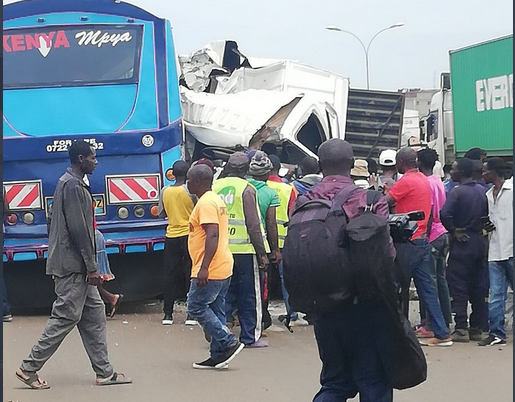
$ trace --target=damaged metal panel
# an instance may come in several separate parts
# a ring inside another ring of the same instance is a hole
[[[388,149],[398,149],[400,145],[401,132],[402,128],[404,104],[404,94],[397,92],[377,91],[350,89],[349,91],[347,117],[345,138],[353,147],[355,158],[366,158],[371,157],[377,159],[381,151]]]

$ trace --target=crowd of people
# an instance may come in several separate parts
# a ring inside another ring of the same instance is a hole
[[[287,313],[285,321],[289,327],[313,324],[322,364],[321,388],[314,402],[347,400],[359,393],[362,401],[391,401],[393,396],[392,378],[385,362],[392,359],[391,338],[383,307],[356,296],[350,304],[347,300],[335,311],[322,312],[308,321],[291,307],[283,273],[283,250],[288,233],[288,222],[293,212],[307,202],[315,200],[331,201],[351,186],[359,191],[342,206],[349,220],[367,209],[368,191],[380,193],[371,212],[384,216],[422,211],[423,215],[407,242],[395,243],[388,239],[386,247],[395,259],[396,279],[391,288],[398,293],[399,311],[408,312],[410,283],[413,279],[419,297],[421,322],[413,327],[420,344],[426,346],[452,346],[453,342],[475,341],[481,346],[506,344],[504,315],[508,286],[513,287],[513,187],[512,168],[501,158],[488,158],[484,151],[475,148],[454,162],[449,172],[443,172],[435,150],[406,148],[382,151],[378,165],[374,159],[354,159],[352,148],[346,141],[335,139],[322,143],[318,151],[319,160],[307,157],[285,177],[279,177],[281,161],[273,151],[249,150],[232,153],[220,175],[210,160],[203,159],[193,162],[177,161],[173,166],[174,184],[162,189],[158,215],[168,218],[163,265],[164,325],[173,325],[175,302],[187,299],[186,325],[200,324],[211,347],[207,360],[192,364],[195,369],[227,369],[230,362],[245,348],[267,348],[266,331],[272,324],[268,306],[270,272],[277,268]],[[57,298],[41,339],[16,373],[17,377],[32,388],[43,389],[49,385],[36,375],[72,329],[77,326],[100,385],[131,383],[129,377],[115,371],[108,360],[105,333],[105,316],[99,258],[95,256],[95,223],[90,190],[83,178],[92,173],[97,162],[95,152],[86,142],[76,141],[70,148],[71,168],[60,178],[55,194],[50,225],[47,273],[54,276]],[[113,314],[123,295],[103,295]],[[81,218],[68,220],[68,215]],[[473,312],[468,316],[468,304]]]

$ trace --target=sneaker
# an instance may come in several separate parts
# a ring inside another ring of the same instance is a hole
[[[198,324],[198,322],[189,315],[187,315],[187,317],[185,321],[185,325],[189,326],[193,326]]]
[[[231,361],[242,351],[245,346],[244,344],[238,341],[237,342],[237,343],[229,348],[225,353],[223,357],[221,357],[215,367],[218,368],[223,368],[223,367],[228,365],[230,361]]]
[[[162,320],[162,325],[172,325],[173,323],[173,319],[171,315],[169,315],[165,314],[163,319]]]
[[[470,328],[468,332],[469,332],[469,337],[471,341],[483,341],[482,330],[475,328]]]
[[[307,321],[303,318],[299,316],[297,319],[298,320],[290,321],[290,326],[293,327],[308,326],[310,325],[308,321]]]
[[[484,339],[477,343],[479,347],[480,346],[494,346],[496,345],[503,346],[507,344],[506,340],[504,340],[494,335],[489,335],[488,337]]]
[[[434,335],[433,331],[431,331],[427,330],[424,326],[418,326],[414,331],[417,338],[433,338],[434,336]]]
[[[460,329],[456,329],[452,334],[451,336],[453,341],[458,342],[463,342],[465,343],[470,341],[470,338],[468,330]]]
[[[228,365],[226,364],[219,367],[216,367],[218,363],[218,362],[210,358],[200,363],[193,363],[193,368],[196,369],[201,369],[205,370],[212,369],[210,370],[221,369],[227,369]]]
[[[419,344],[423,346],[427,346],[448,347],[453,345],[453,338],[451,337],[444,339],[439,339],[435,337],[423,340],[419,340]]]
[[[11,314],[5,314],[7,315],[3,315],[3,322],[10,322],[14,319],[13,318]]]
[[[245,344],[245,347],[248,348],[259,348],[268,347],[268,342],[260,339],[260,340],[257,341],[253,343],[249,344]]]

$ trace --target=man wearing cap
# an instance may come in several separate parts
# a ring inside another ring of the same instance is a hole
[[[381,152],[379,159],[379,163],[381,167],[382,172],[382,176],[379,177],[379,181],[378,186],[380,190],[385,188],[385,183],[387,187],[391,187],[391,183],[394,183],[399,180],[402,176],[397,169],[396,159],[397,151],[390,149],[388,149]]]
[[[278,229],[276,219],[276,210],[280,205],[279,197],[276,191],[267,186],[266,181],[267,181],[273,166],[267,155],[262,151],[256,151],[252,158],[250,164],[248,181],[256,188],[258,197],[258,203],[261,215],[261,224],[265,227],[266,235],[271,251],[270,261],[278,264],[281,260],[281,254],[278,245]],[[267,270],[260,270],[261,277],[263,312],[263,328],[264,330],[272,325],[272,320],[268,310],[268,275]]]
[[[354,167],[352,168],[350,173],[355,185],[361,188],[365,189],[369,189],[370,185],[368,181],[370,174],[368,170],[368,161],[360,159],[356,159],[354,162]]]
[[[229,322],[236,307],[241,328],[240,341],[249,347],[268,346],[264,343],[259,341],[261,334],[262,311],[259,269],[265,269],[268,264],[265,234],[264,228],[261,221],[256,189],[245,180],[249,167],[250,162],[248,156],[242,152],[236,152],[230,156],[225,169],[227,177],[216,180],[213,185],[213,189],[224,201],[227,207],[229,222],[229,248],[234,258],[234,265],[232,281],[226,299],[226,308],[227,318]]]

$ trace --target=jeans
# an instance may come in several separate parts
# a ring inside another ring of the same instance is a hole
[[[313,402],[341,402],[353,398],[359,393],[361,402],[391,402],[393,398],[393,389],[388,372],[389,364],[396,352],[393,327],[385,307],[371,302],[359,302],[355,304],[350,303],[331,313],[317,315],[314,326],[315,334],[322,366],[322,371],[320,377],[321,389],[314,398]]]
[[[419,296],[426,309],[436,338],[441,339],[447,339],[449,336],[449,332],[443,316],[438,297],[437,286],[433,272],[433,267],[431,261],[431,250],[427,239],[417,239],[404,243],[396,244],[397,254],[397,258],[404,275],[404,289],[409,288],[409,280],[413,278]]]
[[[209,280],[207,286],[198,288],[196,279],[192,279],[188,296],[188,312],[190,316],[197,320],[207,334],[211,336],[210,349],[210,355],[212,359],[217,359],[223,356],[227,349],[237,343],[235,336],[229,331],[226,325],[225,316],[225,297],[230,286],[231,278],[223,280]]]
[[[287,289],[286,290],[283,274],[283,265],[282,260],[278,265],[278,270],[281,283],[281,286],[282,294],[286,309],[287,313],[290,318],[290,321],[296,321],[298,318],[298,313],[292,310],[288,300],[289,300],[289,295]]]
[[[448,234],[443,234],[432,242],[430,243],[431,249],[431,257],[434,268],[434,279],[437,284],[438,296],[443,316],[447,325],[451,325],[452,321],[451,306],[449,289],[446,277],[446,260],[449,249]],[[420,314],[423,322],[426,318],[426,312],[423,303],[420,303]],[[430,324],[428,319],[426,324]]]
[[[502,261],[489,261],[490,295],[489,310],[489,318],[490,334],[506,340],[505,317],[505,304],[507,296],[508,284],[513,288],[513,258]]]

